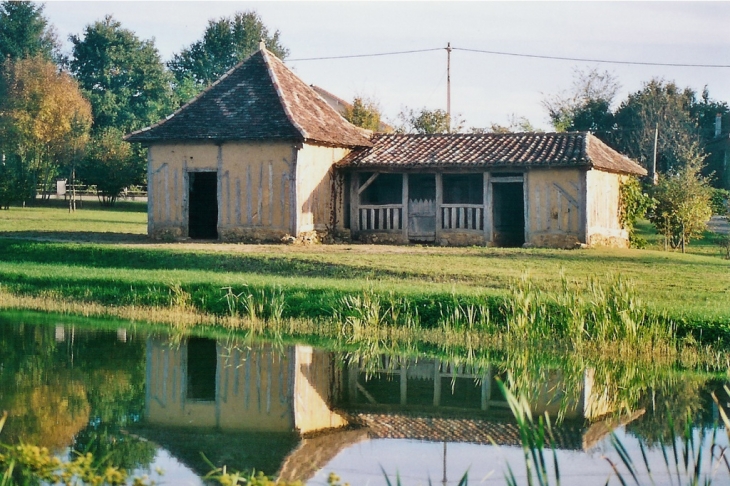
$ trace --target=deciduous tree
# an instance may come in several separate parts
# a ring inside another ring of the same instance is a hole
[[[354,125],[366,129],[376,132],[380,130],[381,124],[381,115],[378,103],[370,99],[358,96],[354,98],[352,105],[345,108],[344,118]]]
[[[575,69],[572,87],[569,91],[545,97],[542,102],[547,111],[553,126],[557,131],[579,131],[606,132],[613,129],[614,122],[611,107],[620,85],[614,75],[607,71],[600,72],[595,68],[584,70]]]
[[[418,109],[414,109],[404,108],[398,115],[398,124],[396,131],[402,133],[427,134],[435,134],[452,132],[457,133],[463,130],[464,124],[462,120],[457,116],[449,117],[445,110],[437,109],[431,110],[425,107]]]
[[[109,16],[86,27],[82,36],[74,35],[70,37],[73,47],[70,68],[91,103],[94,117],[93,132],[98,133],[113,127],[126,133],[157,122],[172,111],[173,105],[171,86],[172,78],[166,70],[153,41],[141,40],[131,31],[123,28],[119,22]]]
[[[135,155],[129,143],[123,141],[123,133],[116,128],[107,128],[101,132],[95,134],[87,149],[86,154],[79,167],[80,177],[88,184],[96,186],[100,200],[105,205],[113,205],[124,188],[139,181],[140,173],[144,173],[144,166],[140,167],[139,158],[134,156]]]
[[[18,190],[24,192],[15,194],[14,199],[25,201],[33,196],[35,185],[40,184],[48,187],[62,165],[68,162],[68,158],[74,147],[82,147],[91,122],[91,106],[83,96],[75,80],[69,75],[41,56],[13,61],[8,59],[4,62],[0,79],[0,137],[6,164],[11,163]]]
[[[178,83],[184,83],[186,78],[192,80],[196,85],[204,87],[215,81],[238,63],[258,50],[260,41],[263,40],[267,49],[283,60],[290,52],[280,44],[280,33],[277,29],[272,35],[256,11],[237,12],[231,17],[223,17],[216,20],[210,20],[202,38],[174,56],[168,64],[169,69],[173,72]]]
[[[700,173],[704,157],[697,143],[680,151],[679,156],[682,159],[678,169],[661,176],[653,194],[657,204],[650,217],[660,234],[664,235],[668,244],[674,248],[681,247],[683,252],[686,245],[693,239],[701,238],[703,232],[712,214],[712,208],[711,203],[712,191],[707,180]]]

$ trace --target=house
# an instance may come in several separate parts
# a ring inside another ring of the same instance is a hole
[[[352,151],[337,165],[347,185],[349,198],[342,206],[343,216],[336,221],[349,228],[353,237],[370,242],[405,243],[411,241],[435,242],[444,245],[465,245],[573,247],[583,245],[627,246],[628,236],[619,219],[620,185],[627,176],[646,176],[645,169],[613,150],[590,133],[445,134],[431,135],[375,134],[370,147]]]
[[[155,238],[192,238],[250,242],[279,241],[287,236],[304,239],[328,235],[384,243],[430,242],[444,245],[533,246],[572,247],[583,245],[627,246],[628,237],[619,220],[619,194],[621,182],[628,176],[647,175],[645,170],[588,133],[458,134],[427,135],[373,134],[349,124],[327,101],[263,47],[178,111],[157,124],[128,135],[125,139],[148,146],[148,234]]]
[[[297,77],[275,56],[263,48],[227,73],[219,80],[171,116],[155,125],[127,135],[126,140],[148,146],[148,233],[155,238],[177,238],[184,237],[233,241],[279,241],[285,235],[304,237],[317,231],[324,232],[330,222],[332,193],[331,183],[333,166],[354,148],[370,146],[369,133],[348,123],[308,86]]]

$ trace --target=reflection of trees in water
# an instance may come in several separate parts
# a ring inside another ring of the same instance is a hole
[[[639,398],[639,404],[649,412],[627,427],[628,431],[645,441],[648,445],[653,446],[669,442],[672,436],[672,424],[674,436],[682,436],[686,426],[695,423],[709,424],[712,420],[705,416],[709,406],[708,377],[687,373],[674,373],[659,380]]]
[[[115,332],[95,331],[39,325],[32,325],[0,319],[0,354],[3,358],[0,374],[0,408],[9,410],[9,418],[0,438],[4,442],[24,442],[44,446],[57,451],[69,446],[80,452],[92,452],[96,458],[107,458],[107,463],[126,467],[147,466],[154,457],[154,449],[152,445],[123,433],[120,428],[141,418],[144,407],[144,342],[135,340],[119,341]]]

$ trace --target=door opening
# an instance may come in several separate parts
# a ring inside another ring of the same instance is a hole
[[[492,183],[493,199],[494,245],[502,247],[518,247],[523,245],[525,241],[524,236],[524,203],[523,182]]]
[[[408,177],[408,237],[410,240],[431,242],[435,241],[436,225],[436,189],[435,174],[410,174]]]
[[[191,172],[189,175],[189,188],[188,209],[189,217],[188,234],[190,238],[197,239],[218,239],[218,233],[217,229],[218,213],[217,172]]]

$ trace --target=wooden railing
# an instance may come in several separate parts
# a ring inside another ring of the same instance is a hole
[[[403,205],[361,205],[359,208],[359,222],[361,231],[394,231],[403,229]]]
[[[442,214],[442,229],[447,230],[467,230],[482,231],[484,228],[484,210],[482,204],[442,204],[441,208]]]

